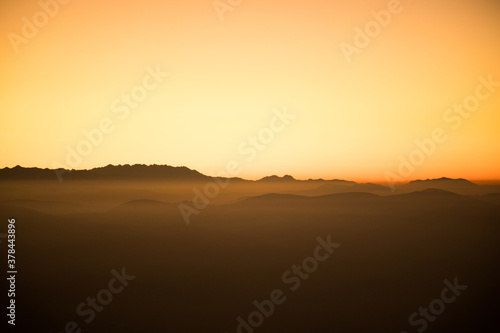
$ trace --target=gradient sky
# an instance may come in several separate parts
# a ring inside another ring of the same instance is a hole
[[[342,42],[353,44],[356,27],[364,28],[373,18],[370,12],[386,9],[390,1],[290,0],[286,1],[246,0],[226,13],[222,22],[210,0],[74,1],[60,6],[57,13],[38,28],[38,33],[15,49],[11,44],[12,33],[22,36],[23,16],[33,23],[33,15],[42,9],[38,2],[6,0],[0,6],[1,56],[0,135],[1,167],[26,166],[53,167],[58,163],[66,166],[67,146],[74,148],[85,138],[81,131],[99,127],[101,120],[109,118],[116,127],[75,166],[79,169],[115,164],[155,164],[184,165],[210,175],[224,169],[227,161],[239,161],[242,169],[238,176],[253,179],[272,174],[290,174],[298,178],[340,178],[361,181],[382,181],[386,172],[397,174],[400,156],[407,158],[417,147],[414,141],[428,139],[435,128],[443,129],[447,137],[407,178],[461,177],[471,179],[500,179],[500,86],[460,125],[442,119],[447,110],[476,92],[480,76],[500,81],[500,5],[495,1],[401,0],[402,10],[348,63],[340,48]],[[170,72],[169,76],[123,119],[111,109],[113,101],[143,82],[148,66]],[[270,124],[274,110],[285,108],[296,116],[251,162],[237,148]]]

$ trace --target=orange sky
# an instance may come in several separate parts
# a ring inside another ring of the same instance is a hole
[[[111,164],[157,164],[184,165],[210,175],[226,170],[227,161],[236,160],[242,168],[237,177],[256,178],[272,174],[290,174],[298,178],[339,178],[363,181],[383,181],[388,174],[401,180],[447,176],[473,179],[500,179],[500,86],[485,86],[478,78],[500,82],[500,7],[495,0],[469,2],[418,0],[370,1],[246,0],[223,13],[217,13],[212,0],[172,1],[74,1],[54,7],[55,0],[42,0],[53,16],[44,14],[39,2],[6,0],[0,6],[0,28],[2,35],[0,53],[1,167],[24,166],[89,168]],[[367,47],[358,47],[348,61],[340,46],[355,45],[356,26],[363,30],[367,24],[375,27]],[[276,116],[274,111],[286,108],[294,117],[279,132],[266,130]],[[427,154],[419,153],[415,139],[426,143],[436,128],[442,130],[441,140]],[[126,112],[120,98],[134,90],[148,94]],[[86,145],[84,132],[97,128],[104,122],[109,132],[95,137],[97,144]],[[388,24],[375,23],[372,12],[394,10]],[[448,109],[467,100],[475,111],[459,113]],[[76,151],[78,147],[88,149],[78,159],[68,160],[68,149]],[[157,68],[169,74],[157,81],[147,76]],[[264,141],[252,146],[251,136]],[[24,26],[35,22],[35,32]]]

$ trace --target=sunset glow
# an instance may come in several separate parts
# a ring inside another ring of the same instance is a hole
[[[238,161],[241,170],[236,176],[253,179],[273,174],[289,174],[297,178],[338,178],[359,181],[385,181],[388,172],[403,181],[416,178],[459,177],[475,180],[500,179],[500,27],[498,2],[485,0],[469,2],[418,0],[386,1],[284,1],[246,0],[222,13],[211,1],[71,1],[67,2],[41,1],[3,1],[0,12],[1,48],[1,117],[0,128],[2,167],[20,166],[51,168],[62,167],[82,169],[114,164],[164,164],[190,167],[210,176],[226,170],[228,161]],[[80,159],[68,160],[68,150],[78,152],[78,146],[86,152]],[[358,51],[349,55],[344,52],[346,43]],[[285,110],[290,117],[283,120],[276,114]]]

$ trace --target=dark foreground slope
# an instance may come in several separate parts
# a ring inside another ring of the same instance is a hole
[[[207,207],[186,226],[175,205],[149,200],[128,202],[102,214],[78,212],[64,215],[49,215],[20,208],[3,206],[0,210],[2,219],[16,217],[18,274],[17,291],[18,309],[16,331],[63,332],[67,322],[74,321],[83,332],[237,332],[239,315],[246,320],[257,307],[252,303],[265,301],[276,288],[282,291],[282,301],[258,328],[241,328],[238,332],[417,332],[426,321],[426,332],[498,332],[500,327],[497,318],[499,297],[500,207],[494,203],[438,190],[426,191],[386,197],[363,193],[349,193],[312,197],[271,194],[247,199],[231,205]],[[76,311],[78,305],[97,295],[113,277],[111,270],[123,269],[135,278],[87,323],[90,315],[80,316]],[[412,327],[408,320],[411,315],[441,297],[445,279],[453,283],[456,276],[458,283],[468,287],[431,320],[421,321]],[[302,278],[287,271],[315,253],[319,238],[340,244],[327,259],[325,250],[319,253],[325,259],[307,273],[302,268]],[[3,240],[2,251],[7,251]]]

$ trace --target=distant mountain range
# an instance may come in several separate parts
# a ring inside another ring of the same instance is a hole
[[[90,180],[94,179],[98,180],[155,179],[161,180],[168,179],[183,181],[209,181],[214,178],[203,174],[197,171],[184,166],[178,167],[166,165],[146,165],[140,164],[130,165],[111,165],[85,170],[54,169],[31,167],[30,168],[18,166],[12,168],[6,167],[0,170],[0,180],[57,180],[57,173],[61,174],[64,180]],[[387,190],[387,187],[371,183],[361,184],[351,181],[336,179],[316,179],[298,180],[290,175],[286,175],[282,177],[275,175],[260,178],[257,182],[278,183],[309,182],[328,183],[323,186],[349,186],[358,185],[357,191]],[[405,185],[408,189],[415,190],[432,187],[437,188],[453,186],[469,188],[479,186],[465,179],[453,179],[444,177],[437,179],[414,180]],[[234,177],[232,180],[254,182],[252,181]]]
[[[18,166],[11,168],[6,167],[0,170],[0,180],[57,180],[59,175],[65,180],[116,180],[151,179],[163,180],[168,179],[182,181],[209,181],[214,178],[225,178],[223,177],[213,177],[205,175],[195,170],[183,166],[177,167],[166,165],[150,165],[136,164],[134,165],[110,165],[103,167],[81,170],[39,168],[35,167],[30,168]],[[347,185],[352,185],[356,182],[336,179],[331,180],[319,179],[298,180],[291,176],[287,175],[280,177],[276,175],[264,177],[257,182],[276,183],[309,182],[324,182]],[[234,177],[230,180],[244,182],[253,182],[255,181]]]
[[[46,169],[36,168],[27,168],[19,166],[0,169],[0,181],[11,180],[23,180],[27,181],[38,180],[52,181],[56,182],[65,181],[157,181],[205,183],[217,180],[230,179],[232,183],[253,185],[262,184],[271,187],[271,191],[309,196],[315,196],[351,192],[363,192],[384,195],[408,193],[433,188],[466,195],[481,195],[491,193],[500,193],[500,185],[479,185],[465,179],[456,179],[446,178],[419,180],[413,180],[406,184],[399,185],[392,189],[384,184],[364,183],[357,183],[353,181],[334,179],[316,179],[298,180],[288,174],[282,177],[275,175],[267,176],[255,181],[235,177],[229,178],[207,176],[197,171],[184,166],[178,167],[166,165],[147,165],[138,164],[134,165],[112,165],[86,170]]]

